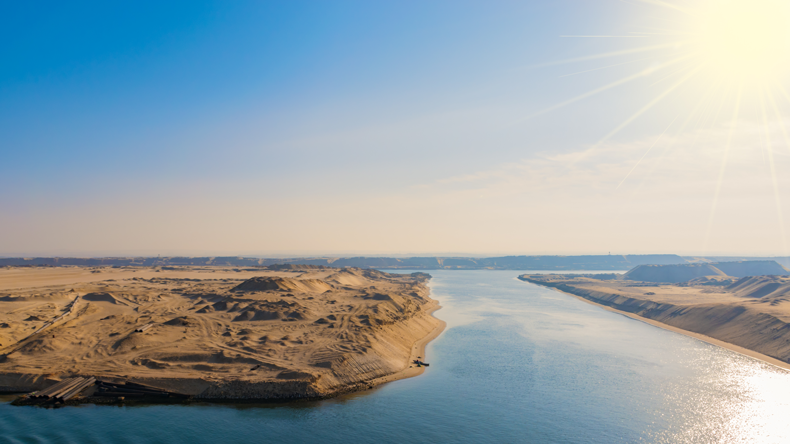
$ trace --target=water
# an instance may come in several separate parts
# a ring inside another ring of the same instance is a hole
[[[790,397],[790,373],[759,361],[607,311],[562,294],[516,280],[517,271],[433,271],[433,297],[440,300],[444,308],[435,314],[448,322],[448,329],[427,348],[427,359],[432,365],[422,376],[385,385],[374,390],[327,401],[266,405],[167,405],[136,407],[83,406],[54,409],[9,406],[10,397],[0,400],[0,443],[35,442],[207,443],[252,441],[345,443],[350,442],[647,442],[672,443],[729,442],[790,442]]]

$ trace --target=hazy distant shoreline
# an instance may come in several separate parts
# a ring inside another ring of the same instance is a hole
[[[546,270],[627,270],[640,265],[672,265],[705,262],[718,262],[748,260],[773,260],[790,268],[790,257],[694,257],[671,254],[647,254],[645,255],[585,255],[565,256],[553,255],[507,256],[482,258],[468,257],[316,257],[264,258],[232,256],[176,257],[116,257],[94,258],[64,257],[28,257],[0,258],[0,266],[118,266],[146,267],[159,266],[165,267],[188,266],[253,267],[263,267],[281,265],[304,265],[390,269],[416,269],[423,270],[456,269]]]

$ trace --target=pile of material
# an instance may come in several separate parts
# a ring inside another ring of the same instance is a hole
[[[67,401],[93,385],[97,381],[92,377],[88,378],[76,377],[64,380],[49,387],[43,390],[31,393],[28,398],[44,401]]]

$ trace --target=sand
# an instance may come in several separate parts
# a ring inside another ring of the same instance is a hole
[[[324,268],[281,270],[209,267],[125,268],[97,267],[24,267],[0,269],[0,353],[7,355],[0,364],[0,388],[34,390],[60,379],[78,375],[137,382],[206,399],[253,399],[322,398],[369,388],[378,384],[419,374],[425,369],[411,365],[416,356],[424,356],[425,344],[440,333],[445,324],[431,315],[438,303],[430,298],[426,275],[387,274],[375,270]],[[66,315],[68,305],[76,299],[74,309]],[[24,339],[44,326],[43,331]],[[62,319],[47,327],[59,315]]]
[[[601,280],[583,276],[541,275],[521,275],[519,279],[549,287],[574,296],[584,301],[647,323],[708,342],[786,369],[790,368],[790,278],[778,276],[765,276],[747,277],[740,279],[715,275],[678,284],[665,284],[617,280]]]
[[[727,276],[731,277],[764,276],[768,275],[783,276],[790,276],[790,271],[775,261],[738,261],[734,262],[701,263],[689,264],[659,265],[640,265],[630,270],[621,277],[626,280],[653,282],[679,283],[710,276]]]

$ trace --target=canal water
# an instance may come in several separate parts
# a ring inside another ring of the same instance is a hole
[[[650,442],[665,443],[790,442],[790,372],[735,353],[604,310],[567,295],[516,280],[517,271],[431,271],[433,296],[444,307],[434,314],[449,323],[443,334],[429,345],[425,358],[432,364],[423,376],[384,385],[374,390],[325,401],[264,405],[243,404],[163,405],[128,407],[88,405],[55,409],[10,406],[10,397],[0,398],[0,443],[125,443],[312,442],[331,443],[474,442],[576,442],[581,443]]]

